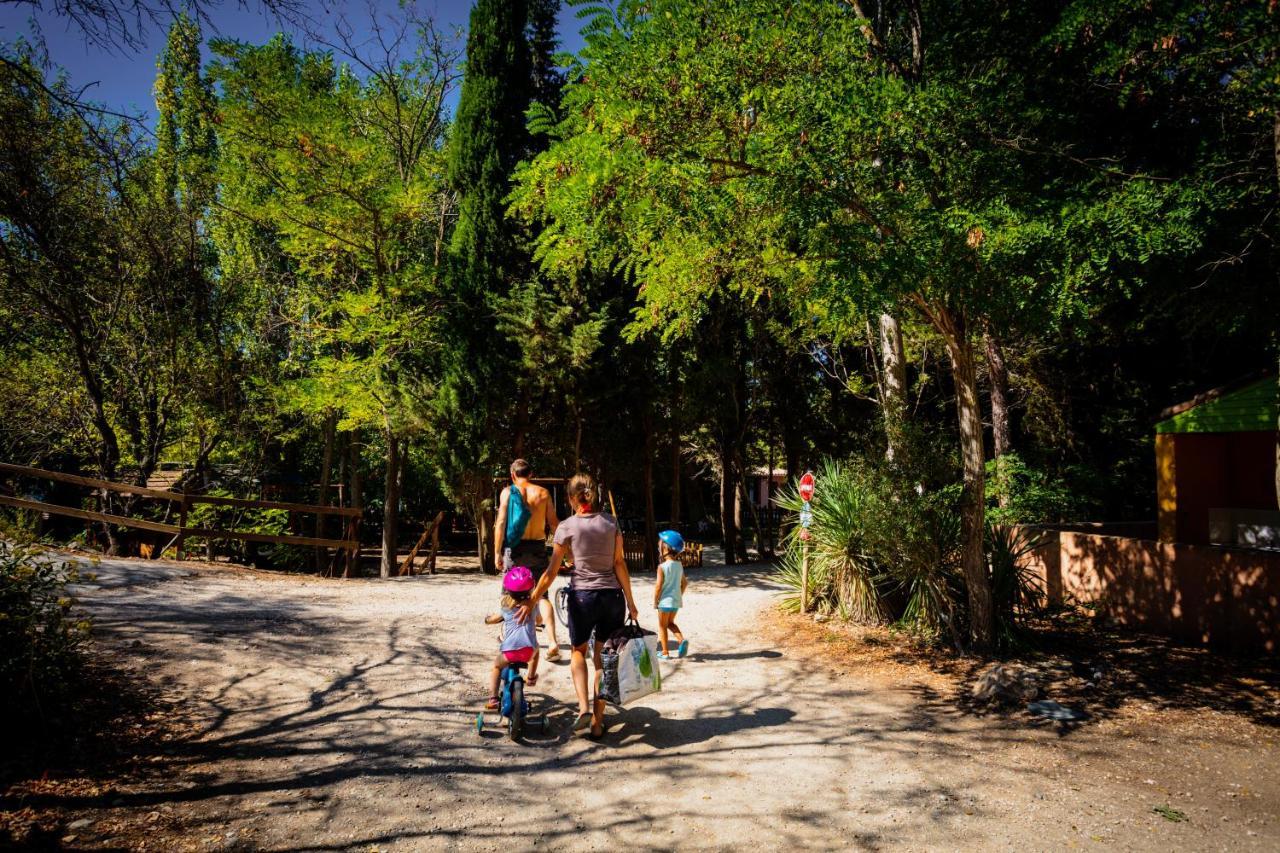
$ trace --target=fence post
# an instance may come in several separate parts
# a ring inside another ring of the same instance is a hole
[[[175,549],[175,559],[179,561],[183,559],[183,548],[186,532],[189,503],[188,495],[184,485],[180,509],[180,513],[178,525],[179,529],[174,545]]]
[[[808,585],[809,563],[809,544],[807,538],[802,544],[801,583],[800,609],[802,614],[808,613]]]

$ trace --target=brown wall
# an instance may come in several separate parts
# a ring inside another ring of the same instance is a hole
[[[1067,531],[1042,531],[1046,543],[1027,558],[1027,565],[1040,576],[1053,603],[1076,602],[1092,605],[1120,624],[1234,652],[1276,654],[1280,649],[1280,553],[1234,548],[1189,545]]]
[[[1275,432],[1239,432],[1235,433],[1173,434],[1176,501],[1176,541],[1206,545],[1209,540],[1208,510],[1212,508],[1275,509]]]

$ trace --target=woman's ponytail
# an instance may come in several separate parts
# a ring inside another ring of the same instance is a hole
[[[568,500],[575,511],[585,508],[587,512],[594,511],[597,501],[597,486],[593,477],[587,473],[579,473],[570,479],[567,489]]]

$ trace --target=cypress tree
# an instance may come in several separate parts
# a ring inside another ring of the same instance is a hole
[[[477,0],[471,12],[464,77],[448,155],[448,180],[458,195],[458,216],[450,246],[450,282],[454,302],[440,394],[442,428],[438,450],[447,487],[477,522],[482,566],[493,568],[486,538],[491,519],[489,475],[505,467],[500,458],[519,445],[527,415],[527,401],[520,401],[519,379],[521,358],[517,342],[502,342],[497,326],[513,290],[533,276],[528,237],[505,213],[514,169],[532,150],[525,115],[535,97],[535,80],[550,81],[545,72],[535,75],[535,61],[550,67],[556,3],[539,2],[533,23],[527,0]],[[531,32],[538,46],[530,46]]]
[[[452,242],[457,296],[469,301],[505,291],[510,282],[527,269],[527,254],[519,248],[514,225],[506,220],[504,199],[511,189],[511,174],[528,149],[525,113],[532,95],[532,56],[525,36],[528,8],[524,0],[478,0],[471,12],[465,71],[448,160],[448,178],[459,195],[458,219]]]

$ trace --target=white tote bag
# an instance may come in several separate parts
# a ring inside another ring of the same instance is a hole
[[[654,633],[640,628],[637,622],[632,621],[612,635],[602,648],[602,660],[603,668],[599,696],[612,704],[625,706],[643,697],[662,690],[662,680],[659,666],[657,637]]]

